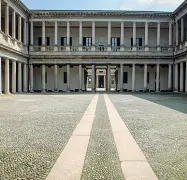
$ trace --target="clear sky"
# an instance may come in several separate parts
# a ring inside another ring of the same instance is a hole
[[[59,10],[145,10],[164,11],[172,11],[176,9],[183,1],[184,0],[22,0],[23,3],[31,9],[38,9]]]

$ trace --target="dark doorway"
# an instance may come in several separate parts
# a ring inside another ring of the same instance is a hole
[[[99,83],[97,84],[99,84],[99,88],[104,88],[104,76],[100,76],[102,75],[98,76]]]

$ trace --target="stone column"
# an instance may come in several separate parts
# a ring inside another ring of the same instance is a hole
[[[58,92],[58,67],[55,63],[54,68],[54,91],[57,92]]]
[[[120,64],[120,83],[119,81],[120,85],[120,92],[123,92],[123,67],[124,69],[123,64]],[[118,77],[118,79],[119,79],[119,78]]]
[[[186,62],[186,72],[185,85],[185,92],[187,92],[187,60]]]
[[[30,21],[30,43],[32,47],[33,45],[33,21]]]
[[[169,45],[171,48],[172,44],[172,22],[169,22]]]
[[[15,10],[13,8],[12,15],[12,38],[15,39],[16,39],[16,34],[15,36],[16,31],[15,27],[16,29],[15,22]]]
[[[1,62],[1,56],[0,58],[0,96],[2,93],[2,74],[1,65],[2,67]],[[0,1],[0,5],[1,5],[1,0]],[[1,12],[0,10],[0,14],[1,16]],[[1,23],[1,19],[0,21]],[[0,7],[0,8],[1,8],[2,7]]]
[[[171,91],[172,89],[172,64],[169,64],[168,67],[168,90]]]
[[[79,65],[79,92],[82,92],[82,65]]]
[[[79,51],[82,51],[83,42],[82,31],[82,21],[80,21],[79,24]]]
[[[133,22],[133,49],[131,50],[136,51],[137,50],[136,45],[137,47],[136,40],[136,22]]]
[[[26,93],[27,91],[27,65],[25,62],[23,65],[23,92]]]
[[[25,18],[24,21],[24,34],[23,41],[24,45],[27,45],[27,22]]]
[[[120,50],[123,51],[124,51],[124,22],[121,22],[121,42],[120,46],[121,44]]]
[[[22,91],[22,66],[21,62],[18,62],[18,93],[21,93]]]
[[[175,91],[178,92],[178,64],[175,64]]]
[[[42,46],[41,50],[44,51],[45,51],[46,42],[45,41],[45,21],[42,21]]]
[[[31,93],[34,92],[33,89],[33,66],[34,65],[30,64],[30,91]]]
[[[108,75],[107,81],[108,79],[108,83],[106,84],[108,84],[108,88],[107,89],[109,93],[111,90],[111,67],[112,66],[108,65],[108,69],[107,73],[108,71],[107,77]]]
[[[6,58],[5,61],[5,89],[4,87],[5,91],[5,94],[10,94],[10,92],[9,88],[10,90],[9,85],[9,59]]]
[[[184,83],[184,75],[183,62],[181,62],[180,65],[180,92],[183,92],[184,88],[183,81]]]
[[[132,92],[136,91],[135,90],[135,64],[133,64],[132,67]]]
[[[156,71],[156,92],[159,92],[160,90],[160,86],[159,88],[160,82],[160,66],[158,63],[156,66],[157,70]]]
[[[67,68],[67,92],[70,92],[70,65],[68,63]]]
[[[179,44],[179,31],[178,20],[176,23],[176,46],[180,45]]]
[[[161,23],[159,21],[157,24],[157,51],[161,51],[160,42],[160,27]]]
[[[55,52],[58,51],[58,23],[59,22],[55,21],[55,25],[54,36],[55,36],[54,41],[54,50]]]
[[[67,21],[67,42],[66,51],[70,51],[70,23],[71,22]]]
[[[21,43],[22,39],[22,22],[21,24],[22,20],[22,18],[23,17],[19,16],[18,21],[18,41],[20,41]]]
[[[147,64],[144,64],[144,92],[148,91],[147,90]]]
[[[95,21],[92,21],[92,51],[95,51]]]
[[[148,42],[148,22],[145,22],[145,51],[149,51]]]
[[[111,21],[108,21],[108,49],[106,50],[111,51]]]
[[[16,61],[12,61],[12,93],[15,94],[16,92]]]
[[[46,75],[45,69],[45,65],[42,65],[42,92],[46,92],[46,84],[45,73]]]
[[[94,93],[96,89],[95,86],[95,65],[92,65],[92,90]]]
[[[9,35],[9,5],[10,4],[6,3],[5,8],[5,34],[8,35]]]
[[[184,41],[184,20],[185,19],[181,18],[181,43],[185,42]]]

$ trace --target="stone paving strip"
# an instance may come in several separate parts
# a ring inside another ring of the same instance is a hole
[[[113,133],[117,149],[121,163],[121,167],[125,178],[127,180],[138,180],[142,179],[151,180],[158,180],[158,179],[152,169],[138,145],[129,131],[127,127],[121,118],[110,99],[109,99],[108,95],[104,95],[110,121],[112,128]]]
[[[106,180],[123,180],[124,178],[120,165],[120,163],[117,151],[115,144],[113,135],[108,115],[103,95],[100,95],[99,98],[98,104],[96,109],[95,118],[93,123],[91,135],[85,160],[84,167],[81,179],[84,180],[97,180],[101,179]]]
[[[91,130],[94,118],[98,99],[98,95],[95,95],[83,116],[80,122],[77,126],[70,139],[54,165],[46,180],[80,180],[82,169],[84,164],[84,160],[86,153],[90,137]]]

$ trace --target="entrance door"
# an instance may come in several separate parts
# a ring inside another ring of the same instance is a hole
[[[100,76],[102,75],[98,76],[99,84],[98,82],[99,88],[104,88],[104,76]]]

